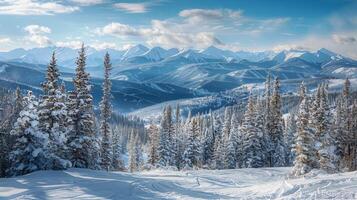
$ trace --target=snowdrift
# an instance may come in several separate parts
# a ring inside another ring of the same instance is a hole
[[[211,170],[186,171],[182,172],[162,170],[158,170],[129,174],[131,173],[95,171],[84,169],[72,169],[65,171],[41,171],[19,177],[0,179],[0,199],[127,199],[201,199],[357,199],[357,172],[351,172],[329,175],[315,170],[304,177],[292,179],[287,176],[291,168],[262,168],[260,169]]]

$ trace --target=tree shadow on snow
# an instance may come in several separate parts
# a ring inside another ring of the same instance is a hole
[[[10,178],[0,183],[0,187],[14,187],[21,191],[17,193],[6,197],[6,199],[13,199],[17,198],[26,199],[124,199],[128,200],[147,199],[165,199],[180,198],[184,199],[188,197],[199,199],[230,199],[233,197],[207,192],[197,191],[192,188],[183,187],[171,181],[167,180],[157,179],[145,177],[135,177],[128,173],[108,173],[104,171],[98,171],[83,169],[70,169],[66,171],[41,171],[20,177]]]

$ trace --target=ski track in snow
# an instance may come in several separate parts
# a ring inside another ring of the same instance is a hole
[[[83,199],[124,199],[128,200],[145,199],[266,199],[357,199],[357,172],[350,172],[330,175],[315,171],[302,178],[289,178],[288,174],[291,168],[263,168],[257,169],[213,170],[183,171],[152,170],[130,174],[131,173],[96,171],[85,169],[70,169],[66,171],[41,171],[18,177],[0,179],[0,199],[72,199],[76,200]]]

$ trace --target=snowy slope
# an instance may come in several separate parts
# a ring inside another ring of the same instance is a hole
[[[291,168],[264,168],[259,169],[216,170],[208,171],[209,170],[189,171],[181,172],[156,170],[131,174],[127,173],[96,171],[81,169],[71,169],[67,171],[42,171],[19,177],[14,178],[2,179],[0,183],[0,198],[7,199],[124,199],[129,200],[142,199],[252,199],[357,199],[357,172],[351,172],[332,175],[328,175],[315,171],[309,174],[304,178],[291,179],[287,176]]]

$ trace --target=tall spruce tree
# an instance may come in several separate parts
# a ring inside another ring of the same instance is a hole
[[[83,43],[76,61],[77,66],[76,69],[76,74],[74,80],[75,91],[71,94],[76,96],[70,96],[71,104],[74,108],[74,113],[71,113],[73,128],[72,134],[70,140],[69,145],[71,149],[71,160],[74,167],[84,168],[99,169],[100,167],[100,149],[97,135],[95,129],[93,106],[92,104],[93,98],[90,92],[91,88],[89,81],[89,75],[86,71],[86,53],[85,48]]]
[[[110,102],[111,92],[110,69],[111,71],[112,65],[111,67],[110,57],[108,53],[106,53],[104,59],[104,81],[102,86],[103,94],[102,99],[100,103],[101,119],[100,126],[100,130],[102,138],[101,149],[101,162],[102,168],[108,170],[111,168],[112,160],[113,153],[111,147],[112,146],[110,137],[111,135],[110,121],[112,112],[112,107]]]
[[[113,154],[112,159],[112,169],[116,171],[123,171],[125,170],[125,166],[124,162],[122,158],[122,152],[123,150],[121,136],[122,136],[118,128],[118,126],[111,131],[112,135],[112,150]]]
[[[160,131],[159,144],[158,150],[159,154],[159,164],[162,166],[168,166],[172,164],[172,160],[173,160],[171,156],[172,154],[172,136],[173,132],[172,115],[172,111],[171,106],[167,106],[164,110],[163,115],[161,122],[161,127]]]
[[[281,109],[280,83],[279,79],[277,77],[274,82],[273,93],[271,99],[270,107],[271,109],[271,125],[270,134],[272,142],[273,147],[272,156],[272,163],[274,167],[280,167],[285,166],[285,150],[283,136],[283,132],[284,128],[283,123]]]
[[[273,125],[272,118],[271,102],[272,94],[272,82],[270,72],[267,76],[265,83],[264,104],[264,133],[266,137],[265,137],[267,140],[266,145],[267,143],[265,155],[266,159],[264,163],[265,166],[273,166],[273,147],[274,143],[271,140],[271,134]]]
[[[338,170],[338,164],[339,158],[336,153],[337,145],[336,141],[336,137],[332,128],[332,116],[328,102],[328,90],[327,85],[322,85],[320,90],[320,96],[321,96],[319,109],[321,114],[320,119],[320,124],[318,127],[319,137],[320,135],[321,146],[318,151],[319,164],[320,168],[328,172],[333,173]]]
[[[15,91],[14,98],[13,107],[12,107],[10,115],[1,123],[0,128],[0,177],[2,177],[7,176],[6,171],[11,163],[9,161],[9,154],[11,150],[11,146],[13,145],[16,138],[12,135],[10,133],[13,127],[13,126],[19,117],[20,112],[23,108],[23,97],[21,93],[21,91],[19,87],[17,87]]]
[[[256,126],[255,122],[256,116],[256,112],[254,102],[252,95],[250,95],[246,111],[244,115],[244,118],[241,126],[240,131],[243,135],[243,139],[242,150],[243,148],[242,166],[243,166],[247,168],[255,168],[262,167],[264,164],[263,157],[264,159],[263,151],[261,143],[261,138],[262,134],[258,128]]]
[[[290,113],[290,114],[287,119],[284,138],[286,146],[286,163],[288,166],[292,166],[295,159],[295,154],[293,150],[295,146],[296,135],[297,129],[296,121],[296,117],[294,113]]]
[[[313,167],[314,160],[313,151],[313,139],[314,139],[312,131],[309,125],[309,113],[308,100],[306,94],[306,89],[303,82],[300,87],[300,97],[301,101],[299,107],[297,122],[297,134],[294,151],[296,155],[292,172],[292,175],[297,176],[303,175],[309,172]]]
[[[237,168],[242,166],[242,158],[243,154],[242,150],[243,140],[243,136],[240,131],[240,124],[237,112],[233,112],[231,121],[231,125],[232,129],[231,130],[231,134],[233,138],[230,138],[235,140],[235,158]]]
[[[40,100],[38,109],[39,121],[39,127],[41,131],[49,136],[49,143],[48,150],[51,155],[46,166],[47,169],[65,169],[71,167],[71,163],[67,158],[67,134],[68,130],[66,125],[67,121],[67,109],[64,101],[65,99],[65,94],[63,94],[60,88],[59,81],[59,74],[55,52],[53,52],[50,62],[47,69],[46,78],[45,82],[42,84],[43,90],[43,94]]]
[[[154,124],[152,122],[148,129],[149,142],[148,163],[153,166],[156,166],[158,163],[159,157],[158,152],[159,134],[159,130],[157,126]]]

